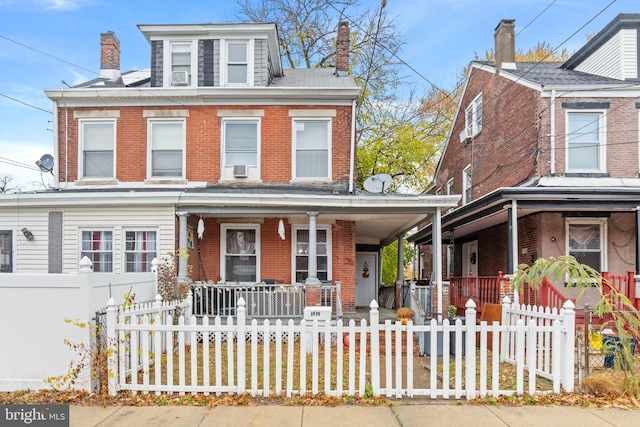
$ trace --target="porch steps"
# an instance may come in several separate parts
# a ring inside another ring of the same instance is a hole
[[[385,331],[380,331],[379,334],[380,355],[386,355],[386,335]],[[402,332],[402,355],[406,355],[407,343],[407,336],[406,332]],[[360,333],[355,333],[355,350],[358,354],[360,351]],[[419,349],[417,340],[417,336],[414,335],[413,344],[413,354],[415,355],[419,354]],[[350,347],[349,336],[345,335],[343,340],[344,350],[347,353]],[[392,330],[391,335],[392,346],[391,344],[392,352],[393,352],[395,348],[396,332]],[[367,345],[366,352],[370,353],[371,338],[368,335],[367,340]]]

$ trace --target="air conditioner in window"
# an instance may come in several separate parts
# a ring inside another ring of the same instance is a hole
[[[185,71],[173,71],[171,75],[171,85],[174,86],[182,86],[189,85],[190,83],[190,76],[189,72]]]
[[[236,178],[244,178],[248,177],[248,169],[247,165],[234,165],[233,168],[233,176]]]
[[[469,128],[464,128],[460,133],[459,138],[460,136],[460,142],[467,142],[471,137],[471,129]]]

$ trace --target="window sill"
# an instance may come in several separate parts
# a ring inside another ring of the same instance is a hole
[[[154,185],[155,184],[187,184],[188,180],[180,178],[153,178],[149,179],[145,179],[144,184]]]
[[[82,186],[105,185],[117,185],[119,182],[116,178],[104,178],[96,179],[88,178],[84,178],[75,182],[75,186]]]
[[[611,175],[607,172],[565,172],[564,176],[567,177],[593,178],[607,178]]]

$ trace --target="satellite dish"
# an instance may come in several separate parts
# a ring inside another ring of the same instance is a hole
[[[365,190],[371,193],[384,193],[390,186],[392,182],[392,177],[388,174],[382,174],[374,175],[365,180],[364,185]]]
[[[42,172],[48,172],[52,173],[54,164],[54,160],[53,156],[49,154],[44,154],[40,159],[35,162]]]

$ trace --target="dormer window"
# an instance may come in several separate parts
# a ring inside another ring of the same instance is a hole
[[[250,42],[246,40],[226,40],[226,84],[230,86],[239,85],[241,86],[252,85],[252,79],[249,70],[251,69],[250,58]]]
[[[191,79],[191,43],[179,42],[171,43],[171,77],[170,75],[171,86],[186,86],[190,85]]]

